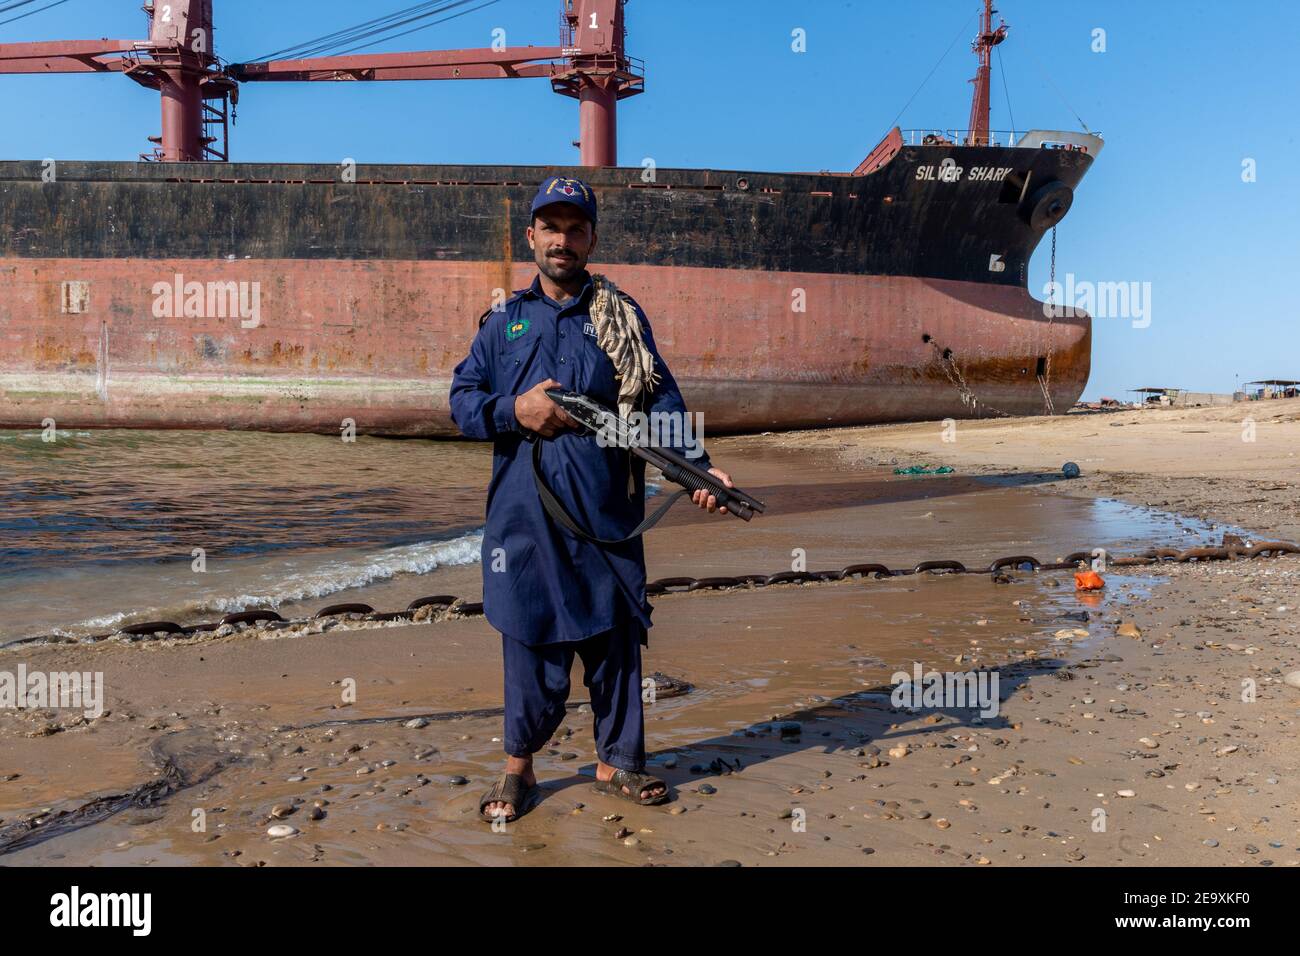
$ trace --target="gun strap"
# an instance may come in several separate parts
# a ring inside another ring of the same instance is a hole
[[[532,464],[537,489],[544,508],[554,521],[580,539],[603,546],[613,546],[626,543],[642,535],[660,521],[679,498],[690,493],[688,489],[683,488],[671,496],[652,514],[643,520],[628,536],[618,539],[604,539],[596,537],[582,528],[546,483],[542,473],[541,462],[543,442],[539,439],[533,442]]]

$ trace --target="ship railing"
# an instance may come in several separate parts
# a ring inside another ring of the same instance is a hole
[[[625,54],[621,56],[610,53],[582,55],[583,66],[586,70],[618,72],[623,75],[638,77],[645,77],[645,61],[641,58]]]
[[[913,146],[925,145],[972,146],[1014,146],[1023,133],[1012,130],[988,130],[976,138],[969,129],[944,129],[924,128],[901,131],[905,145]]]
[[[561,64],[553,64],[552,69],[556,71],[551,76],[552,86],[555,92],[579,98],[586,76],[590,73],[608,73],[618,78],[618,98],[622,99],[643,92],[645,88],[645,64],[641,58],[625,55],[621,57],[615,54],[596,54],[584,57],[580,69]]]

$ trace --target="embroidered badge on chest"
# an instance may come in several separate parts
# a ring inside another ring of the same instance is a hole
[[[594,324],[589,321],[584,324],[584,333],[589,336],[594,337],[596,336],[596,330]]]
[[[506,329],[506,336],[508,340],[513,341],[519,338],[528,332],[530,327],[530,319],[518,319],[513,321],[508,322]]]

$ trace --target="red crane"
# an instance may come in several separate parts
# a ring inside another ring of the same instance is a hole
[[[644,91],[643,64],[625,53],[624,0],[563,0],[560,45],[542,47],[527,46],[379,54],[364,54],[240,64],[223,69],[214,51],[212,0],[145,0],[151,28],[149,41],[67,41],[0,45],[0,73],[120,72],[162,93],[162,146],[143,158],[165,161],[228,160],[226,108],[238,100],[238,82],[421,80],[549,77],[553,91],[579,100],[581,165],[587,166],[617,165],[617,101]]]
[[[992,25],[992,16],[996,11],[993,7],[992,0],[984,0],[980,32],[972,43],[972,51],[976,53],[979,60],[977,74],[971,81],[975,87],[973,95],[968,134],[968,145],[989,145],[991,56],[993,47],[1005,41],[1009,27],[1002,20],[995,30]]]
[[[561,45],[550,47],[513,47],[353,55],[233,65],[229,74],[239,81],[337,81],[550,78],[553,91],[579,100],[581,166],[617,166],[617,102],[644,91],[644,77],[640,62],[627,56],[625,49],[624,0],[565,0],[561,21]]]
[[[83,73],[119,72],[161,94],[161,137],[149,137],[157,146],[141,159],[171,162],[227,159],[228,109],[238,98],[238,86],[223,70],[214,52],[212,0],[146,0],[143,8],[149,18],[148,40],[110,40],[64,41],[0,44],[0,74]]]

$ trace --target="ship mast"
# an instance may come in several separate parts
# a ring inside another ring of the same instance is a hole
[[[976,76],[970,81],[974,84],[971,112],[968,127],[967,145],[989,145],[990,101],[991,56],[993,47],[1004,42],[1009,26],[1002,20],[995,30],[992,25],[992,16],[996,11],[991,0],[984,0],[980,32],[972,43],[972,51],[976,53],[979,63]]]

